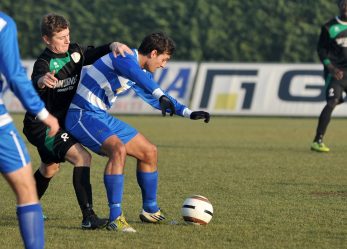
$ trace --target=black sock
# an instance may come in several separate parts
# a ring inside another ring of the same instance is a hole
[[[90,183],[90,167],[85,166],[82,166],[78,167],[74,167],[73,174],[73,184],[75,191],[76,196],[83,215],[83,217],[85,217],[89,215],[94,213],[92,209],[93,202],[92,197],[92,187]]]
[[[323,142],[323,134],[321,134],[317,133],[314,139],[314,142],[321,143]]]
[[[334,106],[331,104],[327,104],[322,111],[320,115],[318,124],[315,139],[314,137],[314,142],[321,143],[322,143],[324,134],[325,134],[327,128],[331,119],[331,116],[334,109]]]
[[[36,183],[36,188],[39,200],[43,196],[49,185],[49,183],[52,178],[48,178],[44,177],[38,169],[34,174],[34,176]]]

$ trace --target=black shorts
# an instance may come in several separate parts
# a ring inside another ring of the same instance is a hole
[[[327,88],[326,89],[326,100],[333,99],[338,99],[339,103],[345,102],[344,101],[343,91],[347,93],[347,78],[346,76],[341,80],[332,79]],[[347,72],[343,72],[346,74]]]
[[[23,132],[31,144],[36,146],[40,156],[42,162],[46,164],[55,163],[65,162],[65,156],[67,152],[74,144],[78,143],[76,139],[74,138],[64,130],[60,129],[58,133],[53,137],[49,137],[47,134],[47,129],[44,125],[43,129],[41,125],[41,128],[31,129],[24,127]]]

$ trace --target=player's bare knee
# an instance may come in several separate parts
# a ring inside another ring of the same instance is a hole
[[[90,166],[92,157],[90,153],[81,145],[80,144],[76,144],[70,148],[67,152],[65,156],[66,161],[67,160],[75,166]]]
[[[43,164],[40,166],[40,171],[43,176],[47,178],[51,178],[52,177],[59,172],[60,168],[60,164],[52,163],[54,164],[47,164],[49,165]]]
[[[144,154],[144,161],[151,165],[156,166],[157,164],[157,146],[153,144],[149,144],[151,145],[147,146],[146,150]]]
[[[122,143],[117,143],[112,149],[112,157],[115,158],[125,158],[126,156],[126,148],[124,144]]]
[[[19,204],[23,204],[35,202],[37,201],[37,198],[35,184],[35,180],[30,177],[30,181],[28,178],[27,181],[25,181],[21,182],[21,184],[17,184],[15,191],[17,198],[18,205]]]
[[[82,150],[81,150],[78,156],[78,161],[76,165],[79,166],[90,166],[92,158],[91,154],[88,151],[84,149]]]

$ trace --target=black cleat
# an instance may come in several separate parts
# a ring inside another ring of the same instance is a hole
[[[108,219],[100,218],[95,214],[91,214],[83,218],[81,226],[82,229],[87,230],[101,229],[105,227],[106,227],[107,223],[108,223]]]

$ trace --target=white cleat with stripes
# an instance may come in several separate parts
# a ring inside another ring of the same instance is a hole
[[[139,217],[142,222],[151,223],[159,223],[165,220],[166,219],[161,210],[159,210],[155,213],[149,213],[143,210],[142,209],[141,215],[140,213]]]

